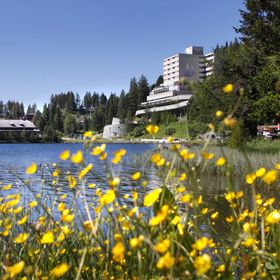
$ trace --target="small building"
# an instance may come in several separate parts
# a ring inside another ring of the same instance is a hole
[[[40,132],[40,130],[36,129],[34,123],[28,120],[16,120],[0,119],[0,136],[7,136],[13,134],[20,135],[21,133],[25,131],[28,135],[33,136],[39,136]]]
[[[125,125],[123,124],[121,124],[120,119],[117,118],[113,118],[112,123],[111,125],[107,125],[104,127],[103,134],[103,138],[108,139],[120,137],[122,137],[124,136],[126,132]]]

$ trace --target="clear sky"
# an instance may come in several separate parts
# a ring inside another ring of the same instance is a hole
[[[227,41],[233,40],[236,36],[233,27],[239,25],[240,15],[238,10],[243,8],[243,0],[0,0],[0,101],[17,100],[27,104],[35,102],[41,107],[45,102],[49,102],[50,95],[70,90],[83,96],[86,91],[96,91],[108,94],[112,92],[119,94],[122,88],[128,90],[130,79],[144,74],[152,84],[162,72],[162,64],[165,57],[184,51],[187,46],[194,45],[204,46],[205,51],[211,51],[217,44],[223,44]]]

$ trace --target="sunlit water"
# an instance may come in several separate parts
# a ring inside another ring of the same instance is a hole
[[[69,161],[66,162],[59,159],[60,153],[65,150],[70,150],[71,154],[75,153],[78,150],[83,150],[83,145],[78,143],[65,143],[61,144],[4,144],[0,145],[0,182],[4,185],[11,183],[13,186],[11,192],[19,191],[22,195],[30,200],[30,197],[42,192],[47,195],[51,201],[57,194],[56,190],[68,193],[69,197],[73,194],[68,186],[67,175],[70,173],[77,176],[80,166],[73,164]],[[91,156],[88,151],[85,154],[86,163],[93,162],[93,167],[92,172],[85,177],[85,187],[86,191],[85,195],[88,197],[94,196],[96,188],[107,189],[108,174],[121,178],[120,194],[130,193],[135,190],[142,194],[153,186],[157,180],[154,169],[153,171],[148,163],[142,162],[140,166],[134,162],[134,158],[142,155],[155,148],[155,144],[107,144],[106,150],[108,154],[108,161],[102,161],[95,157]],[[114,151],[124,148],[127,152],[122,161],[119,165],[113,165],[110,160],[113,156]],[[134,182],[129,176],[136,171],[141,171],[143,180],[149,181],[149,185],[144,188],[138,183]],[[36,163],[38,167],[37,174],[29,176],[25,173],[26,169],[32,162]],[[51,176],[55,168],[52,163],[56,163],[61,172],[58,182],[54,185],[53,181],[58,179]],[[87,188],[89,184],[94,184],[97,186],[93,189]],[[26,183],[26,179],[30,179],[30,183]]]

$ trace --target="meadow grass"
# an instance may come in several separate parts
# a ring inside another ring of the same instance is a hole
[[[126,160],[126,151],[122,149],[115,151],[113,157],[109,162],[105,144],[96,144],[89,131],[86,135],[89,140],[85,142],[85,150],[72,154],[67,150],[60,155],[60,160],[41,174],[34,162],[26,170],[28,178],[23,181],[23,186],[1,183],[0,226],[0,259],[1,263],[0,272],[3,279],[178,279],[280,279],[280,248],[279,244],[280,220],[280,212],[276,194],[271,191],[279,189],[278,175],[280,167],[278,155],[251,153],[247,154],[243,152],[226,148],[206,145],[187,148],[178,144],[170,144],[167,150],[162,146],[148,154],[128,159],[129,163],[139,167],[138,171],[118,177],[114,176],[114,168]],[[106,186],[96,186],[87,178],[90,174],[94,175],[94,167],[89,160],[85,161],[86,150],[94,157],[107,164]],[[149,185],[143,176],[144,168],[153,168],[159,179],[145,194],[133,188],[124,194],[120,190],[124,179],[128,177],[144,189]],[[226,179],[214,184],[224,184],[215,204],[208,199],[209,186],[215,176]],[[69,162],[77,168],[71,174],[63,171],[62,167],[64,162]],[[31,195],[25,198],[22,194],[23,187],[28,189]],[[239,183],[239,188],[235,190],[234,181]],[[42,176],[39,183],[34,176]]]

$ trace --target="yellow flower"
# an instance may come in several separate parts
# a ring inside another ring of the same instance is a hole
[[[189,203],[191,201],[192,197],[190,194],[187,194],[185,195],[181,197],[180,196],[180,201],[184,202],[185,203]]]
[[[22,243],[26,241],[28,239],[29,235],[28,233],[22,233],[20,234],[15,238],[15,242],[18,243]]]
[[[33,162],[30,166],[27,167],[26,172],[28,174],[32,174],[36,173],[37,169],[37,167],[36,163]]]
[[[158,189],[155,189],[146,195],[145,194],[144,201],[144,206],[148,206],[147,207],[151,206],[158,200],[159,196],[162,191],[162,189],[160,188],[156,188]]]
[[[113,188],[117,187],[120,183],[120,178],[118,177],[116,177],[110,180],[109,179],[109,183],[108,181],[110,187]]]
[[[165,253],[169,248],[171,243],[170,240],[166,239],[163,240],[159,242],[154,246],[154,250],[160,253]]]
[[[216,162],[216,165],[219,166],[223,166],[226,162],[226,161],[224,157],[220,157]]]
[[[60,155],[60,159],[66,161],[64,160],[68,160],[70,156],[70,151],[68,150],[63,151]]]
[[[106,144],[102,144],[101,146],[97,146],[92,149],[91,154],[91,155],[96,156],[98,156],[104,152],[106,148]]]
[[[130,239],[129,243],[131,248],[137,248],[141,246],[142,242],[142,238],[138,237],[136,237],[131,239]]]
[[[139,180],[141,176],[141,172],[136,172],[131,175],[131,179],[137,181],[135,180]]]
[[[176,225],[180,222],[181,219],[180,216],[176,216],[172,219],[171,224]]]
[[[87,138],[90,138],[93,134],[93,132],[91,131],[88,131],[84,132],[83,136]]]
[[[253,237],[249,236],[247,239],[242,242],[243,245],[248,248],[252,247],[256,244],[258,243]]]
[[[234,219],[233,216],[230,216],[225,218],[228,223],[232,223]]]
[[[169,269],[173,267],[175,263],[175,259],[173,255],[169,252],[166,252],[164,256],[160,257],[160,258],[157,263],[157,268],[160,269]]]
[[[215,270],[218,272],[224,272],[225,270],[225,266],[226,265],[223,264],[219,265],[219,267]]]
[[[86,174],[93,168],[93,164],[91,163],[89,164],[83,169],[79,172],[79,177],[78,175],[79,180],[83,179]]]
[[[112,257],[114,261],[119,263],[123,263],[124,260],[125,248],[122,242],[117,242],[115,246],[112,249],[112,255],[113,255]]]
[[[180,235],[183,235],[184,233],[184,226],[183,225],[179,223],[178,225],[177,223],[177,228],[179,232]]]
[[[269,185],[273,183],[277,180],[278,176],[278,174],[276,170],[271,170],[267,172],[262,178],[263,182],[264,182]]]
[[[101,205],[106,205],[112,203],[115,199],[116,198],[115,191],[113,190],[107,190],[105,194],[104,195],[100,197],[100,201]]]
[[[74,176],[70,175],[69,176],[68,174],[67,179],[69,183],[69,187],[72,188],[76,187],[77,183],[77,181]]]
[[[82,151],[78,150],[75,154],[72,155],[71,159],[72,163],[79,164],[83,162],[83,155]]]
[[[227,118],[224,119],[224,124],[229,127],[232,127],[236,125],[237,121],[236,119],[227,117]]]
[[[183,173],[182,173],[178,179],[179,181],[183,181],[187,178],[187,174],[185,172]]]
[[[193,244],[193,249],[195,249],[199,251],[201,251],[207,247],[208,243],[208,239],[207,237],[203,237],[199,239],[194,243],[196,244]]]
[[[146,131],[151,135],[156,134],[159,130],[159,126],[155,125],[151,125],[153,124],[146,126]]]
[[[9,266],[5,267],[6,272],[8,273],[10,277],[13,277],[19,274],[23,271],[25,264],[24,260],[19,262],[11,266]]]
[[[195,154],[188,151],[189,150],[183,149],[180,151],[180,155],[182,159],[186,161],[187,160],[193,159],[195,156]]]
[[[47,231],[42,237],[40,241],[41,244],[50,244],[54,242],[54,235],[52,231]]]
[[[9,184],[4,186],[3,185],[2,190],[8,190],[12,188],[12,184]]]
[[[30,208],[32,208],[36,207],[38,203],[35,201],[31,201],[29,204]]]
[[[275,210],[271,212],[267,215],[266,220],[266,221],[268,224],[272,224],[279,223],[280,221],[280,212],[277,210]]]
[[[231,93],[233,91],[234,87],[234,85],[230,83],[225,86],[223,88],[224,93]]]
[[[257,170],[255,174],[256,174],[257,177],[263,177],[266,172],[266,168],[261,168]]]
[[[65,204],[62,202],[61,201],[58,205],[58,210],[61,212],[65,210]]]
[[[114,155],[117,157],[120,156],[121,157],[125,155],[126,154],[126,150],[124,149],[119,149],[121,150],[114,151]]]
[[[217,118],[221,118],[223,116],[223,112],[219,110],[217,111],[216,111],[215,115]]]
[[[214,156],[214,154],[212,153],[203,152],[202,155],[202,156],[205,160],[209,160],[213,158]]]
[[[61,216],[61,220],[66,223],[68,223],[72,222],[72,221],[74,218],[75,217],[74,214],[70,214],[70,213],[69,209],[67,209],[63,211]]]
[[[63,263],[57,266],[53,269],[50,272],[51,275],[55,277],[60,277],[64,275],[69,269],[69,265],[67,263]]]
[[[217,211],[215,212],[211,215],[212,220],[213,219],[217,219],[219,214],[219,212]]]
[[[249,184],[253,184],[256,179],[256,175],[253,173],[249,173],[251,174],[247,174],[246,177],[246,183]]]
[[[157,213],[157,215],[151,218],[149,222],[150,227],[151,226],[155,226],[163,222],[167,217],[169,209],[169,206],[167,205],[163,205]]]
[[[208,254],[204,254],[200,256],[197,256],[194,261],[194,266],[196,270],[197,275],[200,276],[204,274],[210,269],[211,269],[211,258]]]
[[[151,162],[152,162],[158,166],[163,166],[165,163],[165,159],[160,157],[162,156],[158,153],[155,154],[154,153],[151,157]]]
[[[22,225],[26,223],[28,218],[28,215],[26,215],[20,219],[17,223],[18,225]]]

